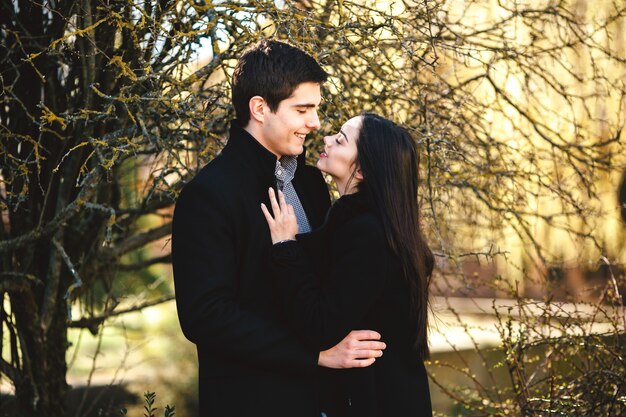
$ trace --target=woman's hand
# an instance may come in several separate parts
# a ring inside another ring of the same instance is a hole
[[[353,330],[338,344],[327,350],[320,352],[318,359],[318,365],[324,367],[337,369],[352,368],[360,368],[369,366],[373,364],[375,360],[383,355],[383,351],[386,347],[385,343],[380,341],[381,336],[377,331],[363,330]]]
[[[277,202],[273,188],[270,187],[268,191],[271,205],[275,217],[272,216],[266,206],[262,202],[261,208],[266,219],[271,233],[272,243],[275,243],[286,240],[294,240],[296,235],[298,232],[298,223],[292,206],[286,203],[283,192],[279,190],[279,202]]]

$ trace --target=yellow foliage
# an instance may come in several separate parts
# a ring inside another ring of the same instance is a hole
[[[46,106],[42,103],[42,109],[43,109],[42,113],[41,118],[44,122],[44,124],[48,124],[51,125],[56,122],[60,125],[63,130],[65,130],[67,126],[65,119],[55,114]]]
[[[117,55],[110,58],[109,65],[117,67],[120,71],[118,77],[125,76],[133,81],[137,81],[137,77],[133,71],[123,59],[121,55]]]

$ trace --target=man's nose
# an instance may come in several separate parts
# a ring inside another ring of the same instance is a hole
[[[320,122],[317,112],[314,112],[312,116],[307,122],[307,127],[313,130],[318,129],[319,129],[321,125]]]

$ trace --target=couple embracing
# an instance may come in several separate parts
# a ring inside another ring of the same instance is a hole
[[[418,208],[418,156],[415,144],[407,130],[380,116],[366,113],[349,119],[336,134],[324,138],[324,148],[315,167],[305,165],[304,144],[306,135],[319,128],[320,87],[328,75],[309,54],[284,42],[265,40],[247,50],[239,60],[232,78],[232,99],[237,118],[232,123],[226,147],[184,187],[176,203],[172,237],[173,268],[178,313],[184,335],[198,347],[200,417],[356,417],[432,416],[427,376],[423,362],[428,354],[427,335],[428,287],[434,259],[421,233]],[[329,193],[320,171],[330,174],[341,196],[330,208]]]

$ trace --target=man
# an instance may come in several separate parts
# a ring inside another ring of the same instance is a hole
[[[304,141],[307,134],[319,127],[318,108],[321,101],[320,85],[328,76],[312,57],[295,47],[276,41],[263,41],[243,54],[233,74],[232,98],[237,117],[231,126],[229,140],[223,151],[185,186],[178,199],[174,216],[172,248],[177,307],[182,328],[187,338],[198,346],[200,415],[220,417],[273,416],[320,417],[316,379],[318,365],[333,367],[367,366],[383,353],[384,343],[373,340],[381,337],[375,332],[353,332],[337,345],[321,353],[306,346],[286,329],[279,303],[275,300],[266,267],[271,240],[268,228],[260,207],[261,203],[268,205],[268,187],[281,188],[296,211],[301,232],[320,226],[330,203],[327,189],[319,171],[304,164]]]

